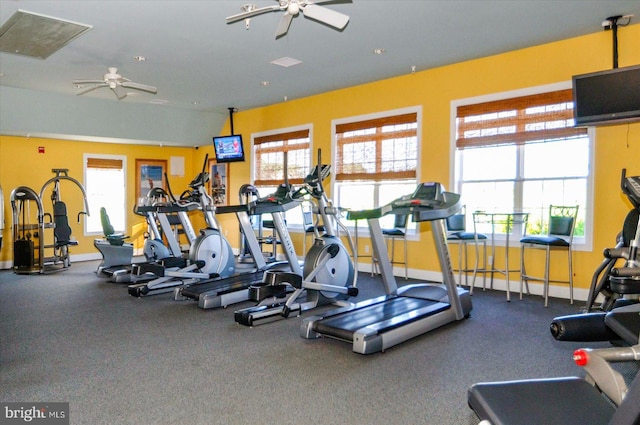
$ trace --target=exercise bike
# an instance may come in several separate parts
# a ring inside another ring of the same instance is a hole
[[[299,199],[309,195],[315,204],[313,210],[316,216],[314,243],[305,256],[302,275],[278,271],[265,272],[264,284],[254,287],[252,300],[259,302],[257,306],[239,310],[234,313],[235,322],[248,326],[289,317],[293,314],[297,317],[304,311],[323,305],[332,304],[345,305],[350,304],[344,302],[347,298],[357,296],[357,272],[354,266],[356,259],[348,252],[335,230],[338,226],[347,236],[350,250],[355,257],[356,251],[348,229],[340,219],[340,209],[334,206],[325,193],[322,182],[330,173],[330,165],[322,164],[320,149],[318,155],[318,164],[304,180],[302,187],[292,192],[291,197]],[[265,292],[276,295],[272,297],[261,296]],[[324,234],[319,233],[318,228],[324,228]],[[290,288],[294,291],[286,296]]]

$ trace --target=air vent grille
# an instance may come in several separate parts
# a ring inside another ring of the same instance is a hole
[[[15,54],[44,59],[63,47],[76,38],[92,28],[92,26],[73,22],[25,11],[19,9],[0,29],[0,51]]]

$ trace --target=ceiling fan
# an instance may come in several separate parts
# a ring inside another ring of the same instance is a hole
[[[109,87],[120,101],[127,96],[127,93],[120,90],[122,88],[139,90],[155,94],[157,93],[157,88],[152,86],[136,83],[118,74],[118,69],[114,67],[109,67],[108,72],[104,75],[103,80],[75,80],[71,83],[78,86],[83,86],[91,83],[92,85],[83,89],[76,93],[78,95],[82,95],[101,87]]]
[[[294,17],[301,13],[306,17],[320,22],[341,30],[346,26],[349,21],[349,16],[340,13],[318,4],[330,2],[336,0],[276,0],[278,5],[269,6],[258,8],[252,4],[247,4],[242,7],[243,12],[226,18],[228,24],[242,20],[246,21],[247,30],[249,27],[248,19],[259,14],[276,11],[283,11],[285,12],[276,29],[275,37],[278,38],[286,34]]]

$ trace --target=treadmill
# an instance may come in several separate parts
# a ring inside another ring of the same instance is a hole
[[[270,270],[290,271],[301,276],[302,270],[284,219],[285,212],[300,205],[300,200],[291,196],[291,187],[287,184],[281,184],[275,193],[246,204],[216,207],[216,214],[222,214],[235,213],[239,222],[241,230],[246,239],[246,243],[255,262],[255,270],[237,274],[224,278],[217,278],[174,290],[174,296],[175,300],[187,298],[197,300],[199,308],[208,309],[221,307],[249,300],[249,287],[262,284],[264,272]],[[250,221],[250,215],[270,214],[273,219],[274,226],[287,261],[268,263],[266,262]]]
[[[472,305],[468,291],[456,286],[446,240],[445,219],[461,209],[460,195],[445,191],[441,183],[428,182],[419,184],[413,194],[401,197],[387,205],[375,209],[348,212],[348,220],[367,219],[374,254],[379,262],[382,279],[386,294],[382,296],[330,311],[304,319],[300,331],[302,337],[309,339],[325,336],[351,343],[354,352],[364,354],[379,352],[446,324],[464,319],[471,313]],[[409,284],[398,287],[389,258],[379,219],[388,214],[408,214],[417,222],[430,221],[437,253],[443,276],[444,284]]]

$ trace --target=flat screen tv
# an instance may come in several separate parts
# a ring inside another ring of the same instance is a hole
[[[245,159],[242,136],[238,134],[239,135],[231,135],[214,137],[213,142],[217,163],[226,163],[231,162],[244,161]]]
[[[574,76],[572,79],[573,85],[574,117],[576,126],[586,126],[609,125],[640,121],[640,65]]]

